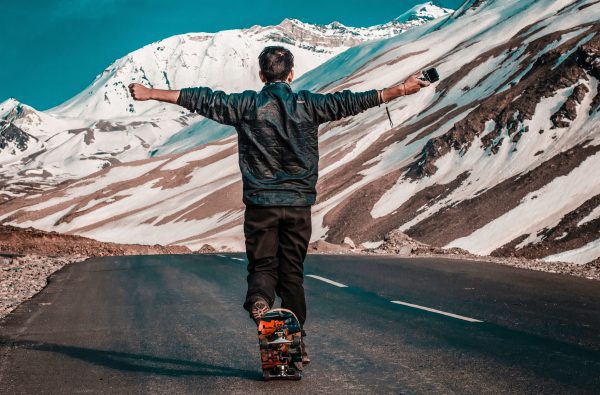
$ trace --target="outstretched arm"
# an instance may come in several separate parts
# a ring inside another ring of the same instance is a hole
[[[241,93],[227,94],[222,91],[214,91],[208,87],[186,88],[179,90],[165,90],[148,88],[140,84],[135,83],[129,85],[129,89],[134,100],[156,100],[180,105],[191,111],[199,114],[220,123],[234,126],[240,121],[245,110],[251,102],[252,95]]]
[[[348,90],[333,93],[323,94],[310,94],[311,106],[316,122],[321,123],[340,119],[349,116],[355,115],[370,108],[390,101],[399,97],[416,93],[423,87],[429,86],[429,82],[418,78],[422,73],[413,75],[403,82],[394,86],[380,90],[373,90],[362,92],[352,92]]]
[[[413,94],[418,92],[422,87],[426,87],[430,85],[431,82],[418,78],[423,74],[420,73],[413,75],[400,84],[387,88],[381,89],[381,101],[386,103],[399,97]]]
[[[134,100],[143,101],[150,100],[154,100],[166,102],[176,104],[180,94],[180,90],[165,90],[149,88],[137,83],[133,83],[129,85],[129,90]]]

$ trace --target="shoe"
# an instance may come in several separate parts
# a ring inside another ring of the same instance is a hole
[[[305,366],[309,364],[311,362],[306,350],[306,347],[303,338],[301,339],[302,357],[302,362],[303,366]]]
[[[255,322],[258,325],[263,316],[270,310],[270,306],[266,300],[261,298],[257,298],[253,303],[250,311],[250,316]]]

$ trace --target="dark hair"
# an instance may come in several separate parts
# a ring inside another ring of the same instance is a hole
[[[259,63],[260,69],[268,82],[281,81],[286,79],[294,66],[294,56],[289,50],[281,46],[266,46],[259,55]]]

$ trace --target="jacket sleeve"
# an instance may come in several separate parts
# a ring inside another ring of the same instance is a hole
[[[372,107],[380,105],[379,97],[377,92],[375,89],[363,92],[352,92],[349,90],[326,94],[311,94],[311,106],[315,120],[318,124],[331,121],[358,114]]]
[[[214,91],[206,87],[199,87],[195,88],[187,88],[181,89],[177,104],[199,114],[222,124],[231,125],[235,125],[240,122],[248,101],[248,96],[243,93],[226,94],[224,91]]]

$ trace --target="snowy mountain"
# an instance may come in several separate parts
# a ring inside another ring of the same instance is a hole
[[[454,12],[454,10],[443,8],[435,5],[433,1],[416,5],[389,23],[402,24],[412,24],[416,26],[435,19],[445,16]]]
[[[353,46],[369,40],[393,37],[409,29],[441,16],[448,15],[452,10],[440,8],[430,2],[415,7],[400,17],[403,21],[395,20],[388,23],[365,28],[348,27],[338,22],[325,25],[315,25],[287,18],[278,25],[265,27],[255,26],[248,29],[231,30],[214,33],[193,33],[171,37],[148,45],[118,60],[101,73],[90,86],[69,101],[48,111],[52,116],[65,116],[92,119],[111,119],[143,114],[148,115],[157,114],[173,107],[154,102],[132,102],[126,87],[132,82],[138,82],[162,89],[192,86],[206,86],[227,91],[258,90],[263,86],[258,77],[258,66],[257,57],[264,46],[278,44],[290,47],[294,52],[296,76],[300,76],[327,60]]]
[[[150,44],[119,59],[107,68],[83,91],[63,104],[44,112],[38,111],[13,99],[0,103],[0,159],[2,194],[4,199],[70,179],[83,177],[107,166],[171,152],[179,152],[235,133],[232,128],[218,126],[178,106],[154,102],[133,102],[126,87],[133,82],[139,82],[153,87],[166,89],[193,86],[208,86],[230,92],[251,89],[259,90],[262,85],[258,77],[257,57],[264,46],[279,44],[290,48],[295,56],[295,72],[298,77],[352,46],[371,40],[393,37],[438,15],[449,14],[448,10],[426,3],[407,14],[406,23],[395,20],[385,24],[365,28],[347,27],[337,22],[326,25],[315,25],[288,18],[278,25],[225,31],[214,33],[192,33],[175,36]]]
[[[324,125],[320,130],[320,174],[317,203],[313,208],[313,241],[320,239],[339,244],[348,236],[358,245],[375,246],[393,229],[400,229],[417,240],[438,246],[461,247],[480,254],[514,255],[584,263],[600,258],[600,96],[597,84],[600,79],[600,5],[594,0],[469,0],[451,16],[442,17],[391,38],[356,45],[307,72],[295,83],[294,88],[330,92],[346,88],[358,91],[394,85],[416,71],[435,66],[442,80],[418,94],[388,104],[395,127],[390,127],[384,107],[374,108],[357,116]],[[195,250],[205,243],[232,249],[243,249],[241,182],[237,161],[236,137],[231,135],[190,150],[112,166],[47,192],[16,199],[0,204],[0,220],[16,225],[83,235],[105,241],[140,243],[183,244]]]

